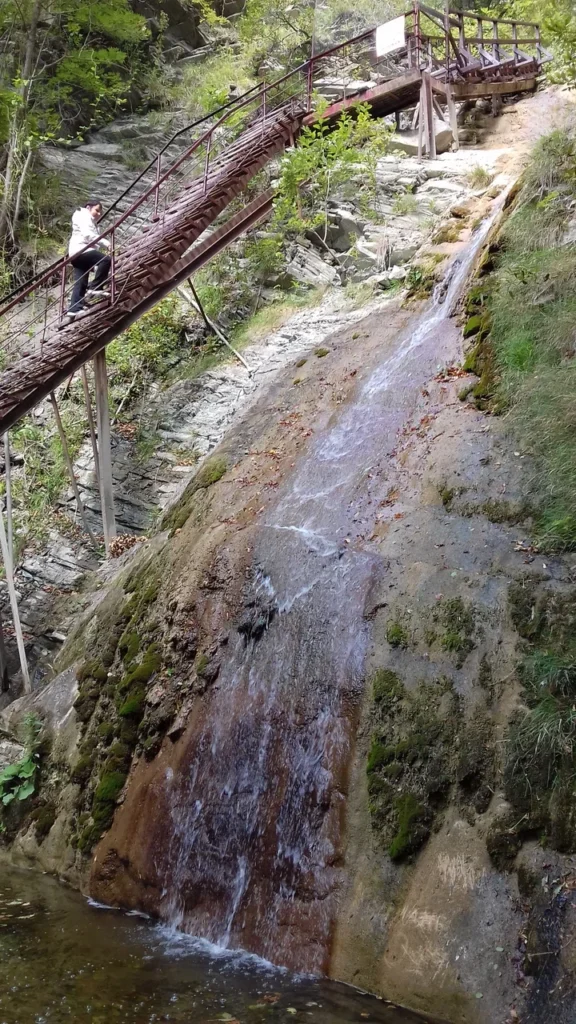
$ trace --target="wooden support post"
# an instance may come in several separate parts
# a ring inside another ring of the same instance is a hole
[[[5,475],[6,481],[6,500],[7,522],[7,538],[9,551],[12,562],[14,561],[13,528],[12,505],[11,478],[11,468],[10,451],[9,434],[7,431],[4,435]]]
[[[113,494],[113,486],[111,452],[110,421],[108,395],[108,386],[105,350],[101,350],[93,359],[95,380],[99,462],[99,478],[103,525],[106,553],[109,553],[110,543],[116,536],[116,529]]]
[[[4,514],[0,511],[0,547],[4,564],[12,614],[19,655],[25,693],[31,692],[31,685],[18,607],[14,580],[13,565],[9,550],[4,521]]]
[[[92,544],[95,549],[97,548],[97,543],[94,535],[89,525],[85,508],[82,502],[74,472],[73,465],[70,456],[64,428],[55,396],[52,391],[50,398],[59,435],[63,453],[64,460],[66,465],[75,499],[84,527],[85,531],[88,535]]]
[[[2,618],[0,613],[0,692],[7,692],[9,688],[10,682],[8,670],[7,654],[4,635]]]
[[[85,364],[81,369],[82,382],[86,407],[89,430],[94,461],[94,467],[97,483],[99,480],[98,451],[95,426],[92,407],[92,402],[89,387],[87,374]]]
[[[436,159],[436,149],[434,115],[431,81],[429,75],[424,75],[422,88],[423,92],[424,124],[426,148],[427,154],[429,159]]]
[[[447,104],[450,124],[454,140],[455,147],[458,152],[459,149],[459,130],[456,105],[454,99],[453,91],[451,85],[447,84],[446,91]]]
[[[425,122],[426,98],[425,91],[424,78],[422,80],[420,95],[420,100],[418,110],[418,161],[422,160],[423,156],[423,142]]]

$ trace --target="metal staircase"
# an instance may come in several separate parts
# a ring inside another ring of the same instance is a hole
[[[375,28],[318,55],[271,84],[261,83],[194,127],[195,140],[170,163],[168,145],[122,196],[123,213],[117,214],[117,203],[103,224],[102,238],[108,238],[112,258],[110,299],[96,306],[87,317],[61,328],[71,289],[69,259],[64,257],[0,302],[0,351],[7,366],[0,375],[0,432],[5,432],[76,370],[234,238],[270,212],[273,196],[266,192],[251,201],[242,198],[247,184],[271,159],[295,142],[302,125],[313,120],[314,97],[331,83],[331,101],[324,116],[331,118],[362,100],[370,104],[376,115],[390,114],[418,103],[422,151],[434,156],[434,109],[445,103],[456,132],[454,100],[477,95],[499,95],[534,87],[543,64],[550,56],[542,47],[538,25],[485,18],[460,12],[441,13],[417,2],[405,16],[405,46],[393,55],[377,56]],[[366,87],[358,88],[358,78],[366,80]]]

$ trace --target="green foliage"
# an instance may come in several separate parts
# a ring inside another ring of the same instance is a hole
[[[467,176],[470,186],[475,189],[486,188],[492,183],[494,175],[482,165],[476,164],[470,171]]]
[[[65,145],[123,108],[134,85],[143,84],[147,68],[153,67],[157,59],[144,18],[132,11],[128,0],[104,0],[96,4],[87,0],[4,0],[0,10],[0,43],[3,55],[0,67],[0,251],[7,244],[12,252],[20,235],[20,224],[25,214],[29,232],[35,212],[30,202],[34,153],[42,143]]]
[[[184,330],[187,322],[182,306],[175,297],[167,297],[110,344],[107,349],[107,357],[111,370],[113,383],[124,386],[136,377],[155,377],[162,368],[167,356],[171,356],[185,345]]]
[[[533,491],[537,514],[537,530],[541,542],[552,548],[573,548],[576,544],[576,441],[573,398],[576,375],[574,360],[574,317],[576,313],[576,249],[560,244],[576,200],[576,135],[571,131],[555,131],[537,145],[525,177],[518,207],[505,228],[503,244],[487,296],[492,325],[490,337],[496,374],[490,388],[501,408],[508,408],[508,418],[524,451],[533,456]]]
[[[377,160],[388,148],[390,131],[382,122],[372,120],[368,104],[358,104],[352,113],[344,112],[334,126],[323,118],[323,105],[319,105],[318,118],[313,125],[304,128],[299,138],[298,145],[283,155],[272,224],[274,229],[282,232],[303,230],[311,227],[322,235],[328,225],[326,202],[334,190],[355,196],[357,201],[368,203],[375,193],[376,184],[375,173]]]
[[[407,648],[410,641],[410,634],[406,627],[398,621],[393,621],[388,623],[386,630],[386,640],[392,647]]]
[[[6,806],[16,799],[22,801],[26,799],[35,792],[35,783],[34,776],[38,768],[37,760],[34,754],[28,754],[14,765],[7,766],[0,771],[0,801],[2,805]]]
[[[39,767],[38,737],[42,724],[34,713],[28,713],[24,718],[21,731],[25,750],[24,756],[14,764],[8,765],[0,771],[0,805],[5,808],[14,801],[26,801],[36,790],[36,779]]]
[[[23,456],[23,471],[13,478],[14,511],[16,543],[16,558],[29,537],[40,539],[45,536],[52,523],[52,514],[58,500],[69,481],[61,441],[56,429],[49,430],[35,423],[31,417],[26,417],[11,431],[11,441],[14,451]],[[62,403],[60,409],[71,457],[75,457],[79,450],[84,436],[84,425],[79,410],[71,403]]]
[[[395,198],[392,209],[393,214],[399,216],[415,214],[418,210],[418,201],[415,195],[409,192],[407,192]]]

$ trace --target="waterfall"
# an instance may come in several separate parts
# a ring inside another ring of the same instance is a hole
[[[459,335],[447,325],[473,262],[506,198],[502,196],[491,217],[475,232],[466,250],[453,261],[444,284],[410,330],[389,342],[376,369],[367,376],[356,395],[302,458],[258,528],[246,590],[246,605],[261,610],[268,625],[258,637],[233,631],[224,655],[217,684],[197,706],[177,771],[167,769],[161,791],[154,792],[164,840],[154,852],[154,884],[161,888],[160,916],[172,925],[226,947],[244,947],[278,963],[319,972],[328,965],[336,899],[344,878],[344,831],[349,767],[364,685],[364,667],[368,638],[363,612],[369,587],[378,563],[367,540],[374,526],[367,474],[384,474],[400,429],[415,410],[420,390],[439,368],[459,357]]]

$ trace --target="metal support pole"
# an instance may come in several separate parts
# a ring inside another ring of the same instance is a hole
[[[201,316],[208,328],[214,332],[217,336],[230,350],[234,355],[244,366],[251,375],[252,370],[239,352],[232,346],[218,326],[207,316],[202,305],[191,278],[188,278],[188,284],[192,293],[193,298],[190,297],[181,286],[176,287],[179,293]]]
[[[66,436],[55,395],[52,391],[50,398],[59,435],[64,459],[70,479],[70,481],[79,512],[84,526],[85,531],[89,536],[93,547],[97,549],[97,542],[88,522],[85,508],[82,502],[69,452]]]
[[[7,654],[4,635],[2,617],[0,613],[0,692],[8,692],[10,682],[8,670]]]
[[[0,511],[0,547],[4,564],[12,614],[21,668],[25,693],[31,693],[31,684],[26,655],[14,581],[13,564],[10,555],[4,522],[4,514]]]
[[[94,469],[97,482],[99,482],[99,459],[95,425],[93,416],[92,403],[89,387],[87,374],[85,364],[81,369],[82,382],[86,407],[89,430],[94,461]]]
[[[7,534],[8,548],[12,562],[14,561],[13,527],[12,508],[11,472],[9,432],[5,432],[4,437],[5,471],[6,481],[6,500],[7,522]]]
[[[106,553],[109,553],[110,543],[117,535],[114,509],[110,425],[107,372],[105,351],[104,349],[95,356],[93,361],[95,378],[99,460],[99,478],[103,525]]]

